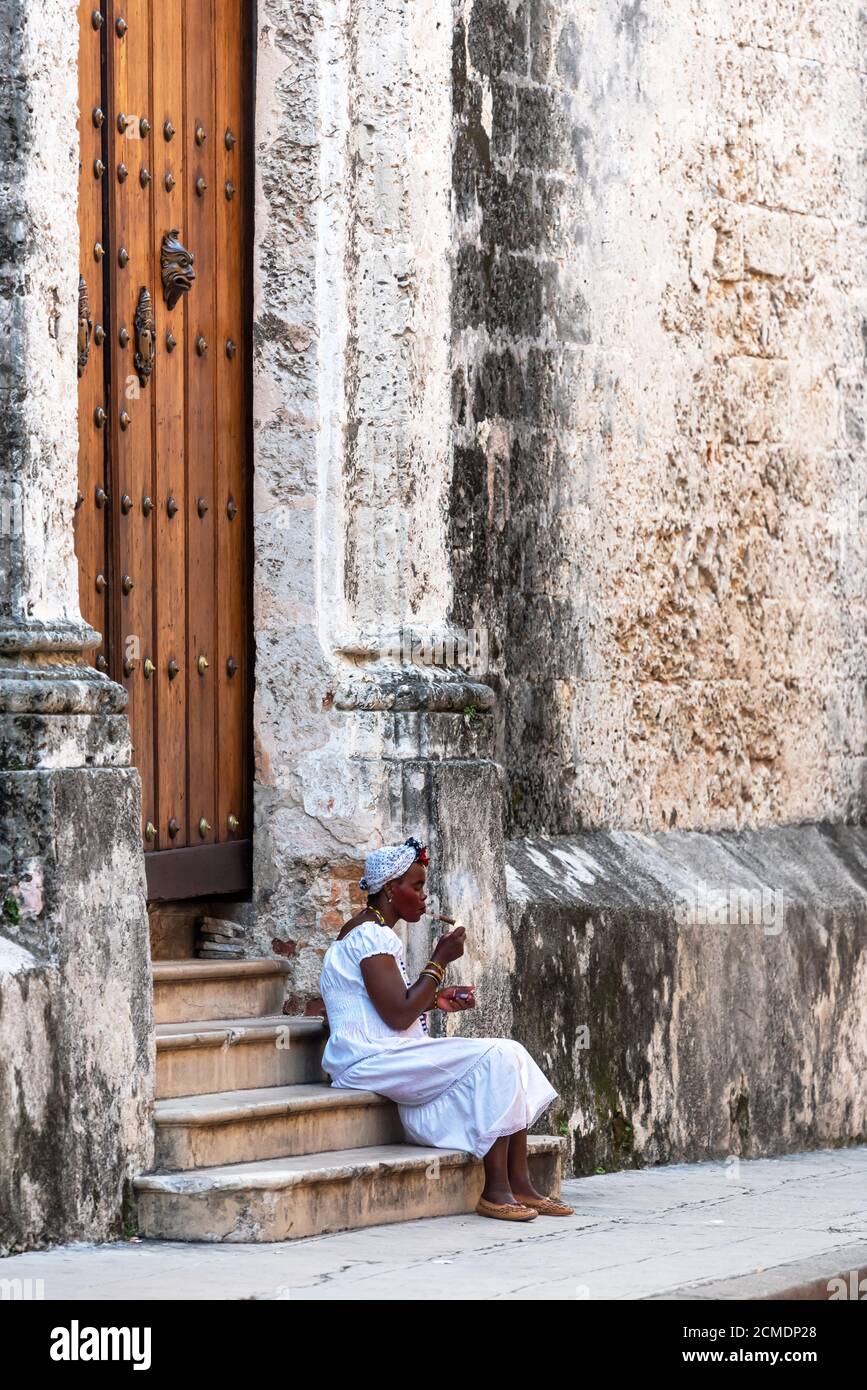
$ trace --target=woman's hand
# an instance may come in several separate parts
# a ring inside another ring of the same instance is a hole
[[[476,1002],[473,994],[474,986],[457,986],[453,985],[440,990],[436,997],[435,1003],[437,1007],[446,1012],[453,1012],[476,1007]],[[455,992],[458,989],[471,991],[468,998],[455,998]]]
[[[459,958],[464,953],[464,942],[466,931],[464,926],[458,925],[451,932],[445,933],[438,940],[433,953],[433,959],[438,963],[446,965]]]

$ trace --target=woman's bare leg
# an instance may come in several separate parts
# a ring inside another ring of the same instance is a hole
[[[514,1204],[515,1200],[509,1183],[508,1164],[509,1141],[512,1136],[506,1135],[498,1138],[484,1156],[485,1182],[482,1197],[489,1202],[501,1204]]]
[[[506,1137],[508,1148],[506,1167],[509,1186],[517,1201],[524,1197],[540,1198],[545,1195],[537,1191],[533,1185],[529,1174],[527,1150],[527,1130],[523,1129]]]

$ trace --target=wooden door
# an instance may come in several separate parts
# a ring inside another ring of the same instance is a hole
[[[179,897],[247,889],[250,857],[250,642],[249,622],[251,170],[251,7],[244,0],[104,0],[100,9],[81,0],[80,15],[79,499],[75,525],[82,615],[104,635],[94,662],[127,688],[135,761],[142,778],[142,833],[152,898]]]

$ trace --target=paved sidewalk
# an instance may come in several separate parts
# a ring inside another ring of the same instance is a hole
[[[270,1245],[215,1245],[154,1242],[72,1245],[0,1259],[0,1278],[43,1279],[46,1300],[252,1299],[340,1300],[387,1299],[714,1299],[767,1297],[867,1266],[867,1146],[761,1160],[669,1166],[569,1180],[562,1192],[575,1211],[573,1218],[539,1217],[531,1223],[514,1225],[472,1215],[418,1220]]]

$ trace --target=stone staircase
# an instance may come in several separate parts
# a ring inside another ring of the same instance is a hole
[[[406,1144],[396,1104],[373,1092],[333,1089],[319,1062],[328,1036],[320,1018],[290,1017],[281,1012],[288,963],[277,960],[206,961],[191,959],[153,962],[157,1065],[155,1171],[135,1180],[140,1235],[153,1239],[237,1242],[278,1241],[417,1218],[472,1212],[484,1183],[483,1163],[462,1151]],[[528,1142],[532,1180],[541,1191],[559,1194],[564,1138],[531,1135]]]

